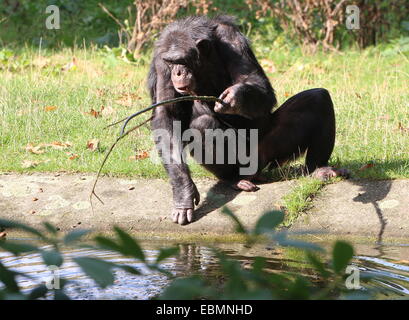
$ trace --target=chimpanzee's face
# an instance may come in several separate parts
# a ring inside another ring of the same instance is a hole
[[[170,70],[171,74],[171,80],[174,87],[176,91],[183,95],[194,94],[196,85],[194,74],[194,50],[189,50],[172,47],[170,50],[163,54],[162,58],[168,66]]]

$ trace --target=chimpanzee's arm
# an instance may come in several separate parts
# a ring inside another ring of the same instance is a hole
[[[190,176],[189,168],[181,156],[183,147],[181,139],[172,139],[174,135],[173,129],[175,120],[181,125],[181,130],[186,129],[185,126],[188,125],[190,107],[185,103],[177,103],[179,104],[160,106],[154,110],[151,126],[154,131],[155,141],[164,166],[169,176],[172,187],[174,204],[175,209],[185,210],[194,208],[194,201],[198,204],[199,199],[198,192]],[[151,68],[149,78],[149,87],[153,103],[174,98],[178,95],[172,85],[169,70],[160,59],[155,59]],[[183,220],[187,219],[186,214],[182,212],[183,217],[180,218],[179,223],[183,224]]]
[[[222,20],[227,18],[221,17],[216,32],[219,42],[219,52],[231,77],[232,82],[232,86],[228,88],[221,97],[223,99],[231,100],[233,108],[237,107],[238,113],[249,118],[254,118],[263,117],[270,113],[272,109],[277,103],[274,91],[269,81],[251,49],[247,39],[244,36],[232,22],[228,20]]]

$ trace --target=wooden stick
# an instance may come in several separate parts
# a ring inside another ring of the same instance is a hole
[[[120,134],[115,141],[111,146],[103,160],[103,161],[98,171],[90,196],[90,202],[93,213],[94,209],[92,201],[92,196],[95,196],[103,205],[104,203],[101,198],[97,195],[95,191],[97,183],[99,179],[103,168],[109,156],[118,142],[125,137],[131,132],[137,129],[151,120],[152,120],[153,116],[141,123],[127,131],[125,129],[130,120],[141,114],[153,109],[162,105],[167,105],[179,102],[199,100],[202,101],[217,102],[225,104],[221,99],[211,96],[183,96],[173,99],[165,100],[161,102],[154,104],[135,113],[106,127],[106,128],[125,121],[121,129]]]

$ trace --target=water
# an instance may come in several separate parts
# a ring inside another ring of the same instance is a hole
[[[63,250],[64,262],[59,271],[61,277],[72,280],[67,286],[66,293],[73,299],[149,299],[159,294],[170,281],[163,275],[149,271],[144,265],[132,259],[125,258],[109,251],[67,248]],[[367,286],[393,289],[387,293],[381,293],[375,298],[384,299],[409,298],[409,245],[389,245],[377,246],[369,244],[355,244],[356,255],[353,263],[362,271],[375,277],[375,281]],[[316,276],[303,260],[300,251],[280,248],[267,251],[264,247],[243,250],[243,245],[229,245],[218,245],[218,247],[231,257],[240,261],[244,267],[251,265],[254,256],[259,255],[268,258],[268,268],[275,271],[289,271],[301,273],[308,277]],[[178,277],[200,273],[214,280],[219,274],[219,266],[211,248],[207,245],[187,244],[180,244],[180,253],[178,257],[166,259],[162,266]],[[116,270],[116,279],[114,285],[104,289],[99,288],[92,280],[85,276],[71,259],[80,256],[89,256],[96,257],[112,262],[131,265],[143,273],[143,276],[132,275],[121,270]],[[43,263],[40,255],[36,253],[16,257],[6,252],[0,252],[0,259],[3,264],[13,270],[31,275],[32,279],[18,277],[19,286],[27,291],[50,278],[51,273]],[[143,244],[146,256],[152,260],[157,256],[159,246],[169,246],[169,244],[148,242]],[[330,243],[320,243],[325,247],[331,247]]]

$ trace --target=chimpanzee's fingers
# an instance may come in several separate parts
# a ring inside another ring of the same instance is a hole
[[[226,108],[226,106],[218,102],[215,105],[214,110],[215,112],[219,112],[219,113],[223,112]]]
[[[228,89],[227,91],[226,89],[219,97],[219,99],[223,100],[229,93]]]
[[[188,209],[187,212],[187,220],[189,223],[193,221],[193,209]]]
[[[178,223],[179,210],[177,209],[173,209],[172,212],[172,220],[174,223]]]
[[[181,225],[185,225],[187,222],[187,211],[191,209],[181,209],[180,214],[179,212],[178,223]]]

